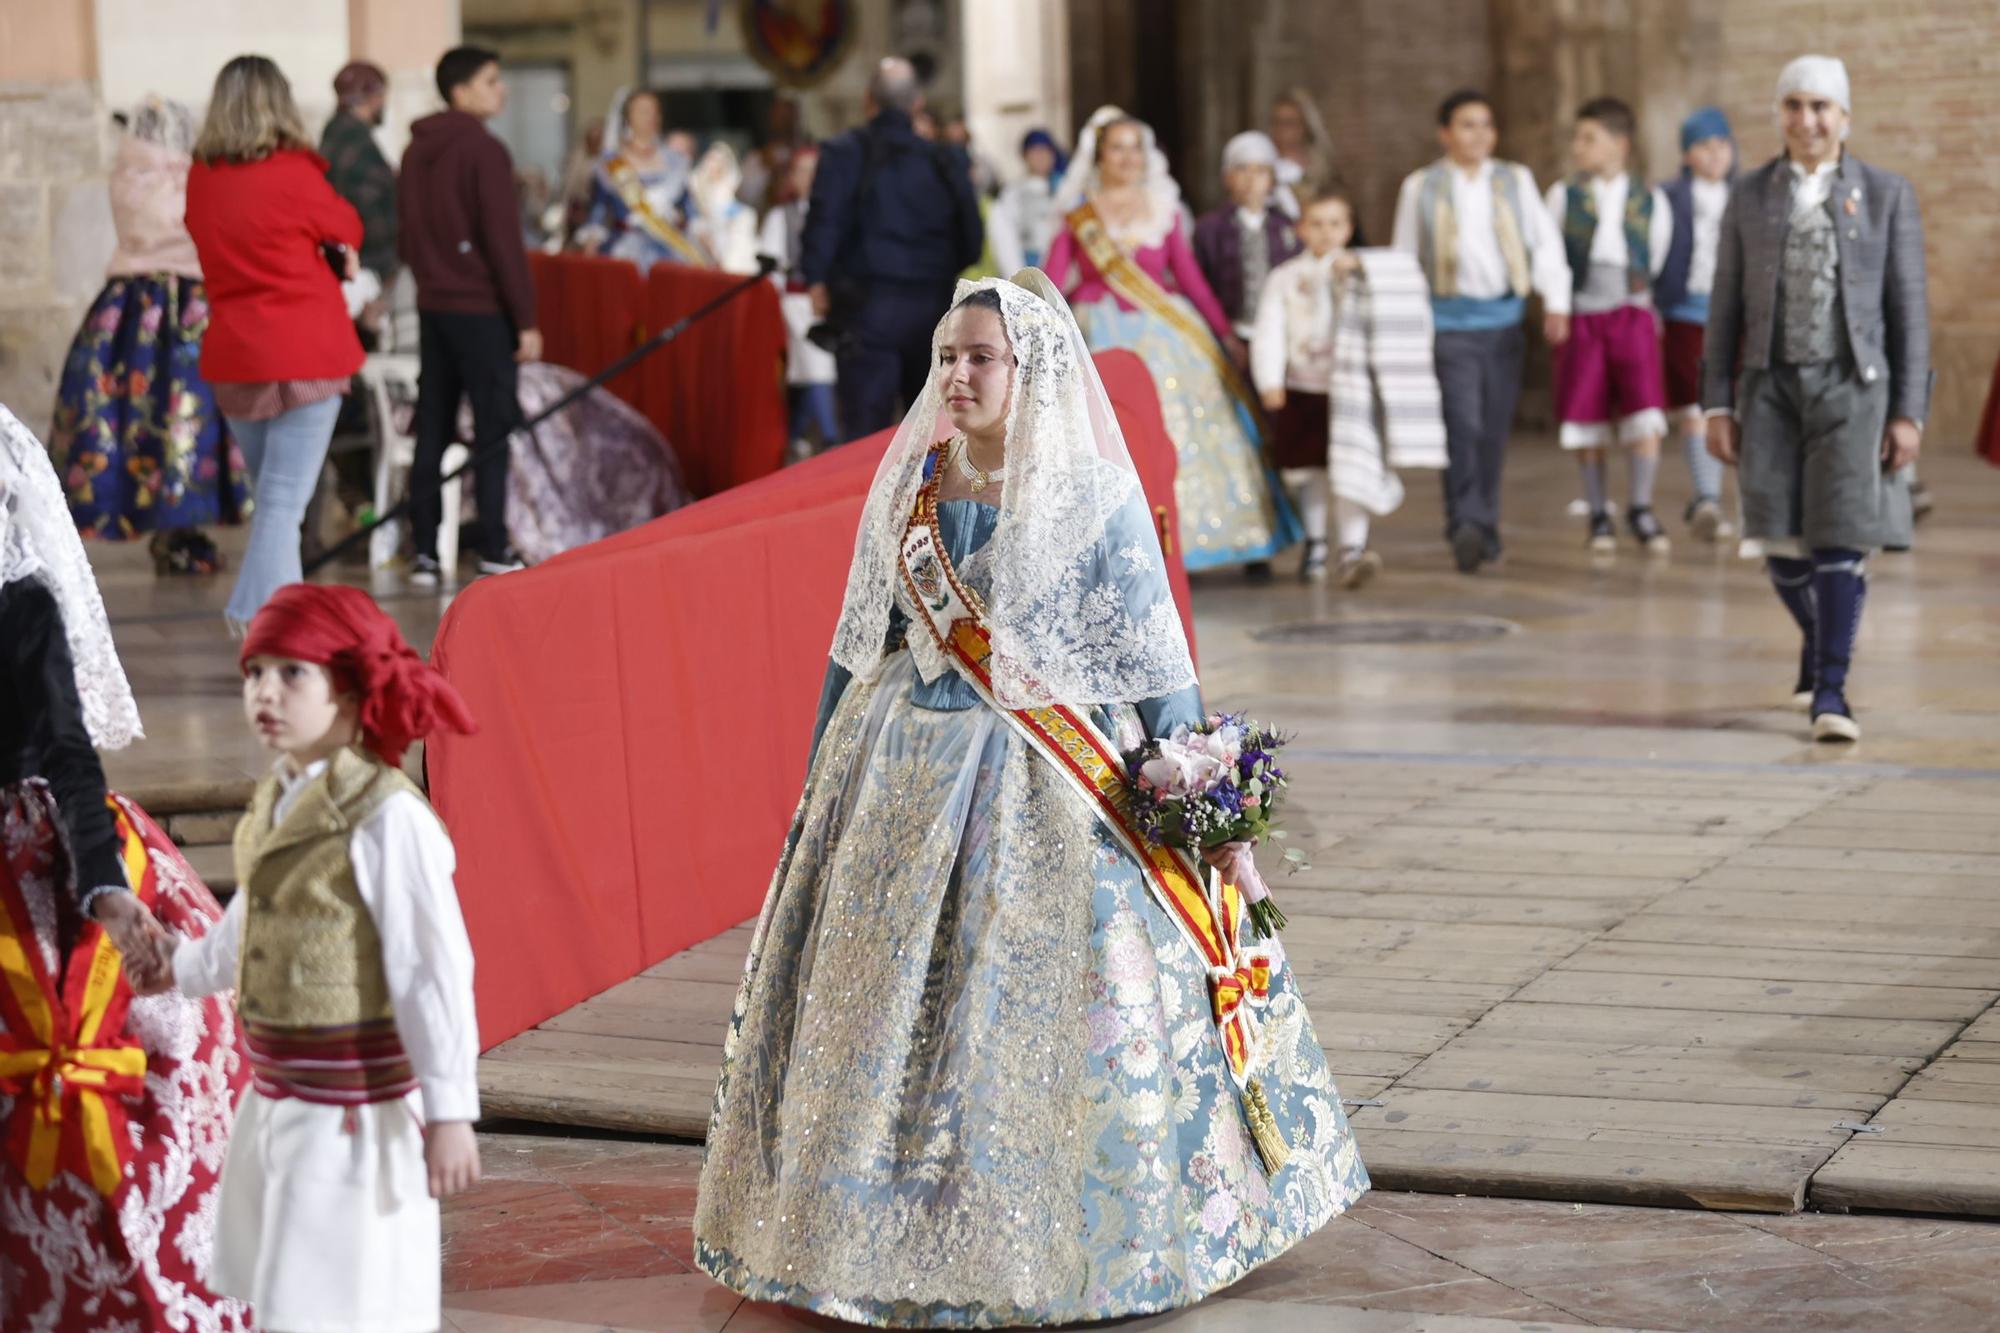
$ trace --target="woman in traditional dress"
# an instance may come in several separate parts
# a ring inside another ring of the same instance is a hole
[[[737,1292],[885,1327],[987,1327],[1103,1319],[1184,1306],[1244,1276],[1352,1204],[1368,1185],[1314,1030],[1287,969],[1253,978],[1262,956],[1239,946],[1234,891],[1204,895],[1196,868],[1133,834],[1117,752],[1202,716],[1200,694],[1146,498],[1078,328],[1053,285],[1032,269],[1015,280],[966,284],[937,332],[932,376],[887,453],[865,506],[823,696],[804,797],[758,922],[725,1047],[694,1224],[698,1264]]]
[[[665,142],[662,105],[656,93],[642,89],[622,97],[608,120],[619,129],[613,147],[595,168],[589,217],[574,239],[583,250],[629,260],[643,272],[658,262],[707,263],[684,229],[687,187],[692,167],[689,157]]]
[[[689,181],[689,236],[707,257],[711,265],[730,273],[747,274],[758,272],[758,236],[756,211],[737,197],[743,179],[734,150],[726,143],[715,142],[702,155]]]
[[[1180,194],[1148,127],[1112,106],[1093,114],[1078,144],[1076,158],[1056,195],[1055,215],[1060,219],[1045,268],[1075,306],[1077,320],[1091,349],[1130,348],[1154,372],[1166,425],[1178,453],[1176,486],[1183,562],[1190,571],[1245,563],[1268,575],[1270,557],[1298,539],[1298,527],[1277,479],[1260,456],[1257,408],[1243,368],[1248,354],[1202,274],[1188,239]]]
[[[63,463],[69,506],[77,528],[87,536],[119,540],[151,532],[157,573],[211,573],[221,564],[212,542],[198,531],[205,525],[240,522],[247,500],[247,469],[199,366],[209,307],[199,259],[184,222],[186,189],[197,122],[182,104],[151,95],[129,117],[109,184],[116,243],[105,285],[75,334],[58,387],[52,450]]]
[[[1301,196],[1308,199],[1339,183],[1332,137],[1309,89],[1294,86],[1278,96],[1272,104],[1269,119],[1269,135],[1279,152],[1273,201],[1294,220],[1301,215]]]
[[[249,1328],[249,1311],[206,1287],[218,1179],[233,1106],[247,1075],[228,1004],[167,995],[136,999],[121,958],[139,979],[169,937],[199,938],[221,916],[220,908],[163,832],[131,800],[107,794],[96,750],[119,748],[141,735],[137,708],[114,648],[96,585],[43,446],[7,409],[0,409],[0,739],[0,1329],[65,1333],[174,1328],[199,1333]]]

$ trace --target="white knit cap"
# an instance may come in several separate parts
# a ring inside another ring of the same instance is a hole
[[[1852,113],[1849,79],[1844,63],[1839,58],[1817,55],[1804,55],[1793,60],[1782,71],[1777,82],[1775,99],[1780,105],[1791,93],[1804,92],[1825,97],[1839,104],[1844,111]]]
[[[1225,174],[1240,166],[1264,166],[1276,169],[1278,153],[1274,143],[1265,132],[1252,130],[1239,133],[1227,141],[1223,153],[1222,168]]]

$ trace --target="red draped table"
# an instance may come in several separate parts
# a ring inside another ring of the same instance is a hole
[[[815,709],[865,494],[891,436],[885,431],[517,574],[475,583],[456,597],[439,631],[432,659],[466,697],[481,724],[477,736],[439,736],[427,751],[431,794],[459,849],[458,890],[479,964],[478,1005],[482,1043],[489,1048],[684,949],[756,914],[801,789]],[[1174,455],[1148,371],[1133,354],[1113,351],[1096,359],[1164,533],[1179,531],[1173,500]],[[1186,576],[1170,541],[1168,571],[1192,641]],[[717,448],[711,479],[729,476],[747,454]]]

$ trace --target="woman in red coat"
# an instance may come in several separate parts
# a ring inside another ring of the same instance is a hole
[[[249,543],[225,614],[240,630],[278,587],[301,580],[300,529],[327,451],[342,395],[365,357],[323,247],[339,244],[351,275],[363,230],[358,214],[328,185],[325,160],[310,148],[287,81],[275,64],[260,55],[231,59],[217,78],[188,179],[186,220],[208,282],[212,316],[200,365],[241,448],[253,481],[255,502]]]

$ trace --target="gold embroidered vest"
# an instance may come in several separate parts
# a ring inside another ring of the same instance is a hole
[[[300,794],[282,822],[272,825],[280,788],[275,774],[261,781],[234,838],[238,891],[247,897],[238,975],[238,1009],[246,1023],[285,1029],[345,1026],[393,1018],[393,1009],[382,964],[380,936],[355,882],[350,856],[352,832],[394,793],[419,790],[404,774],[354,749],[342,749]]]

